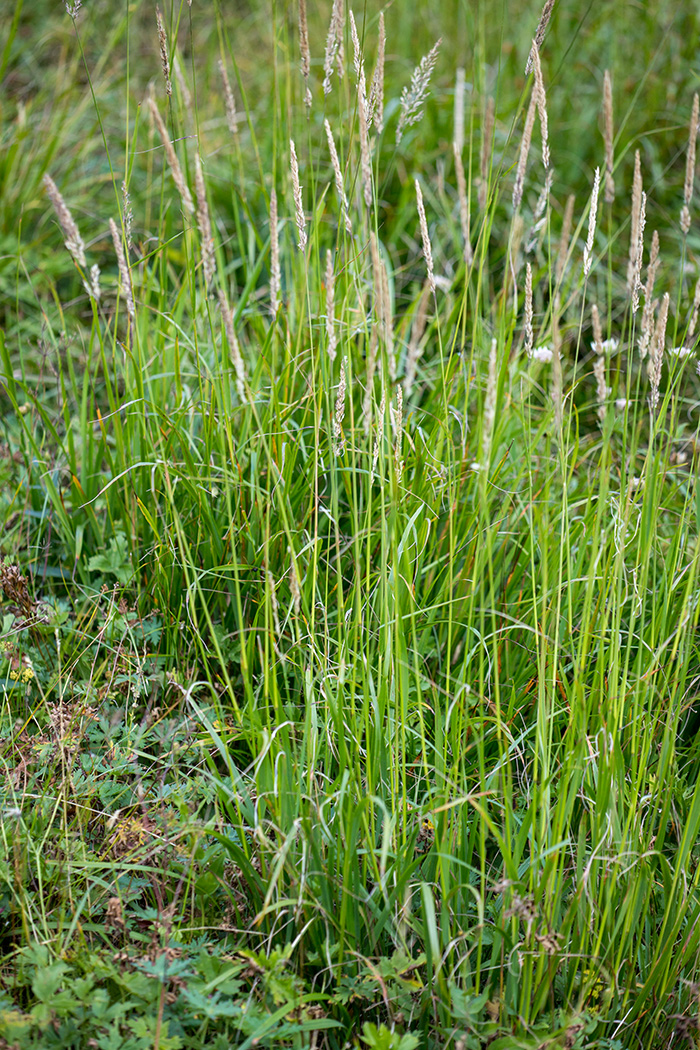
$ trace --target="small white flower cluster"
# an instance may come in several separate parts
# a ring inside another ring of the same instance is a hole
[[[535,360],[541,362],[551,362],[553,355],[552,349],[546,345],[542,345],[533,348],[528,351],[528,356],[531,360]]]
[[[602,341],[598,345],[595,341],[591,344],[591,348],[596,352],[603,354],[613,354],[618,350],[619,344],[619,339],[612,337]]]
[[[693,349],[682,345],[677,347],[672,347],[668,349],[668,353],[680,359],[684,359],[693,355]]]

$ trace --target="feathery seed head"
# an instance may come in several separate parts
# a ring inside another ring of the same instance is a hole
[[[47,195],[53,206],[55,213],[64,236],[64,242],[66,248],[76,263],[82,267],[86,267],[85,247],[78,228],[66,203],[56,184],[49,175],[45,173],[43,180]]]
[[[584,248],[584,259],[583,268],[585,278],[589,275],[592,263],[592,255],[594,244],[597,216],[599,191],[600,185],[600,170],[597,166],[595,173],[594,182],[590,203],[588,236],[586,244]]]
[[[324,62],[324,77],[323,86],[324,94],[328,95],[331,90],[331,79],[334,65],[337,59],[341,45],[345,19],[344,12],[344,0],[334,0],[326,43]]]
[[[197,202],[197,221],[200,234],[200,247],[205,288],[209,285],[213,276],[215,268],[215,260],[214,243],[203,174],[199,153],[195,152],[195,187]]]
[[[174,182],[179,193],[184,207],[188,212],[193,213],[195,209],[190,191],[185,181],[180,164],[155,100],[149,96],[148,104],[163,144],[164,149]]]
[[[518,209],[522,199],[526,169],[538,100],[538,92],[536,83],[532,90],[522,138],[513,192],[512,202],[514,211]]]
[[[386,34],[384,15],[382,10],[379,17],[379,29],[377,61],[371,85],[368,106],[368,122],[370,126],[374,123],[378,134],[383,130],[384,92],[384,78]]]
[[[236,137],[238,133],[238,129],[236,105],[228,75],[223,60],[220,59],[218,63],[223,84],[227,125],[232,136]]]
[[[525,334],[524,348],[529,357],[532,351],[534,337],[533,328],[533,302],[532,279],[532,271],[530,261],[526,265],[525,298],[524,313],[525,321],[524,336]]]
[[[426,262],[428,280],[432,290],[435,294],[436,286],[434,274],[432,250],[427,223],[422,193],[419,181],[415,179],[415,185],[420,226],[423,248],[423,252]]]
[[[337,195],[341,206],[341,212],[347,233],[352,235],[352,225],[349,213],[349,203],[344,188],[344,182],[333,135],[328,119],[325,119],[324,122],[334,175]]]
[[[172,97],[172,86],[170,76],[170,66],[167,45],[167,38],[159,6],[157,4],[155,9],[160,52],[162,67],[165,83],[166,93],[168,97]]]
[[[441,39],[438,39],[432,49],[424,56],[412,75],[409,85],[403,88],[400,103],[401,111],[396,133],[396,145],[400,143],[405,128],[413,125],[421,119],[425,103],[428,96],[430,80],[437,60]]]
[[[296,217],[296,222],[299,234],[298,246],[300,251],[304,251],[307,243],[306,224],[306,220],[303,206],[302,193],[299,177],[299,170],[295,144],[290,138],[290,166],[295,207]]]
[[[135,310],[132,285],[130,273],[124,252],[121,233],[114,220],[110,218],[109,225],[118,266],[118,271],[127,310],[127,312],[131,318],[135,318]]]
[[[629,258],[627,272],[627,288],[629,295],[633,293],[635,285],[635,275],[637,271],[639,246],[639,229],[642,200],[642,183],[640,150],[635,150],[635,157],[631,212]]]
[[[528,75],[532,70],[534,62],[534,51],[539,52],[550,20],[555,0],[545,0],[545,2],[525,69],[525,75]]]
[[[548,136],[548,121],[546,105],[546,95],[539,54],[539,49],[535,48],[533,43],[533,64],[538,113],[539,113],[542,138],[542,152],[543,166],[547,169],[550,163],[550,158]]]
[[[278,218],[278,210],[276,190],[272,188],[270,196],[270,241],[271,245],[270,270],[270,305],[273,316],[277,315],[280,303],[281,275],[279,251]]]

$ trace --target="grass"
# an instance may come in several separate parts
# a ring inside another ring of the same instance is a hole
[[[162,7],[173,95],[167,96],[152,8],[90,3],[77,13],[17,1],[3,57],[0,232],[3,569],[0,1046],[27,1048],[372,1047],[378,1050],[568,1047],[622,1050],[696,1044],[699,1017],[700,881],[697,408],[694,304],[699,246],[694,208],[688,235],[680,229],[690,117],[697,80],[691,44],[698,22],[686,5],[649,2],[644,18],[621,3],[556,7],[541,50],[553,168],[543,170],[537,119],[519,206],[511,199],[533,79],[522,74],[540,10],[515,4],[388,7],[384,129],[370,128],[365,166],[350,26],[344,26],[344,70],[321,88],[330,4],[309,5],[311,107],[300,70],[297,7]],[[659,274],[635,312],[627,279],[635,150],[646,195],[643,284],[654,230],[661,236]],[[439,36],[443,38],[423,115],[396,140],[403,86]],[[604,170],[603,71],[613,82],[615,199],[590,207],[595,168]],[[453,150],[456,68],[466,69],[464,170],[470,231],[467,251]],[[50,173],[85,242],[85,263],[76,262],[43,186]],[[379,6],[354,10],[368,85],[376,65]],[[149,92],[170,134],[187,189],[179,190],[146,98]],[[338,151],[350,232],[328,150],[326,117]],[[226,66],[239,118],[230,129],[218,60]],[[496,107],[492,148],[483,151],[488,96]],[[272,189],[278,201],[279,277],[270,212]],[[290,172],[290,139],[299,157],[300,207]],[[594,305],[608,352],[595,350]],[[525,291],[532,277],[532,332]],[[562,230],[573,193],[573,227]],[[427,225],[420,230],[416,180]]]

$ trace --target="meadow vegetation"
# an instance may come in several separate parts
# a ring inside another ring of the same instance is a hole
[[[0,57],[0,484],[1,552],[0,1047],[118,1050],[254,1047],[494,1050],[558,1047],[627,1050],[696,1046],[700,1022],[700,705],[698,483],[700,251],[696,165],[700,25],[692,3],[545,3],[487,2],[350,4],[345,0],[61,4],[15,0]]]

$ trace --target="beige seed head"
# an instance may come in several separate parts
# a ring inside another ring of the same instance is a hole
[[[491,95],[486,99],[486,106],[482,128],[480,158],[480,178],[478,192],[478,204],[481,211],[485,210],[487,199],[489,176],[495,119],[495,101]]]
[[[642,191],[638,225],[638,246],[633,277],[632,310],[633,314],[636,314],[639,306],[639,293],[642,289],[641,276],[641,272],[643,257],[643,242],[646,217],[646,194]]]
[[[307,243],[306,224],[306,220],[303,206],[302,193],[299,177],[299,170],[295,144],[290,138],[290,167],[296,216],[296,222],[299,234],[298,247],[300,251],[304,251]]]
[[[215,258],[214,243],[203,174],[199,153],[195,152],[195,187],[197,202],[197,221],[200,234],[200,247],[205,288],[209,285],[214,274],[215,268]]]
[[[164,149],[174,182],[179,193],[184,207],[188,212],[193,213],[195,209],[189,189],[186,183],[176,154],[164,123],[154,99],[149,97],[148,103],[163,144]]]
[[[524,182],[534,123],[538,100],[537,86],[533,85],[521,143],[512,200],[514,211],[519,208],[522,198],[524,186]]]
[[[584,254],[583,269],[585,278],[589,275],[592,263],[592,257],[596,228],[599,190],[600,186],[600,169],[596,168],[593,187],[591,197],[589,213],[589,224],[587,240],[584,249]]]
[[[248,401],[246,371],[234,325],[233,317],[234,311],[228,304],[224,290],[219,288],[218,293],[220,308],[235,374],[236,384],[239,401],[243,404]]]
[[[555,0],[545,0],[545,2],[525,69],[525,75],[528,75],[532,70],[534,62],[534,52],[539,52],[550,20]]]
[[[160,10],[157,5],[155,10],[162,68],[165,81],[166,93],[168,97],[172,97],[172,86],[170,76],[170,66],[167,45],[167,38]]]
[[[594,338],[594,350],[599,355],[603,355],[604,351],[602,333],[602,329],[598,307],[594,303],[591,309],[592,319],[592,323]]]
[[[603,107],[604,119],[605,170],[605,203],[613,203],[615,195],[615,185],[613,175],[613,118],[612,85],[609,70],[606,69],[604,75]]]
[[[119,276],[125,301],[127,312],[131,318],[135,318],[135,310],[131,278],[123,248],[122,237],[119,229],[113,219],[110,218],[109,223],[115,254],[117,258]]]
[[[358,76],[357,92],[358,112],[358,124],[359,130],[362,178],[364,198],[367,209],[371,208],[373,196],[372,173],[372,168],[369,135],[369,124],[367,114],[366,89],[364,75],[364,67],[362,67]]]
[[[74,261],[84,269],[87,265],[85,254],[85,247],[77,225],[63,197],[55,183],[49,175],[45,174],[43,178],[44,187],[53,207],[64,237],[64,244]]]
[[[627,290],[630,295],[633,293],[635,285],[635,274],[637,269],[639,246],[639,227],[642,198],[642,183],[640,150],[635,150],[635,159],[632,196],[629,255],[627,273]]]
[[[348,234],[352,234],[352,225],[349,213],[349,205],[344,186],[344,182],[333,135],[328,119],[324,119],[324,123],[334,174],[337,195],[341,206],[341,213],[344,220],[346,230]]]
[[[684,342],[684,345],[689,348],[692,347],[698,319],[698,315],[700,310],[700,278],[696,282],[692,312]]]
[[[353,47],[353,67],[357,78],[359,79],[361,71],[363,65],[362,60],[362,54],[360,42],[353,11],[350,9],[349,14],[350,28]]]
[[[238,134],[238,126],[236,105],[228,75],[223,60],[219,59],[219,67],[224,89],[225,108],[227,123],[230,133],[235,138]]]
[[[659,263],[659,238],[658,231],[654,230],[653,234],[647,271],[647,278],[645,286],[645,300],[641,326],[641,333],[639,343],[640,356],[643,360],[647,355],[652,339],[653,332],[654,302],[653,296],[656,276]]]
[[[597,356],[594,361],[593,368],[594,374],[596,381],[596,396],[599,407],[598,410],[598,417],[602,420],[605,416],[605,410],[604,405],[608,395],[608,391],[606,381],[606,365],[604,356]]]
[[[126,244],[127,254],[133,250],[132,232],[133,224],[133,213],[130,196],[126,182],[122,181],[122,188],[123,225]]]
[[[491,448],[496,411],[497,389],[497,354],[498,344],[495,338],[491,342],[488,365],[487,386],[484,406],[482,430],[482,444],[480,462],[481,467],[486,471],[489,467]]]
[[[323,88],[325,96],[329,94],[332,86],[331,81],[334,65],[337,59],[342,42],[342,37],[344,25],[344,0],[333,0],[333,4],[326,44],[324,60],[324,75]]]
[[[437,61],[438,53],[441,43],[440,38],[430,51],[423,58],[412,74],[410,84],[403,89],[400,101],[401,110],[396,133],[396,145],[400,143],[405,128],[413,125],[421,119],[424,107],[429,91],[430,80]]]
[[[419,217],[424,256],[426,263],[428,280],[434,294],[436,290],[436,286],[434,274],[432,250],[427,223],[425,210],[421,188],[418,179],[414,179],[417,201],[417,208]]]
[[[561,436],[563,425],[563,378],[561,360],[561,351],[562,343],[558,317],[555,311],[552,318],[552,339],[553,345],[552,349],[551,390],[551,395],[554,408],[554,417],[556,433]]]
[[[371,86],[368,107],[368,124],[374,123],[378,134],[382,132],[383,128],[384,94],[384,75],[386,40],[386,33],[384,15],[382,10],[379,17],[378,56]]]
[[[403,422],[403,390],[399,384],[396,391],[396,408],[392,418],[394,434],[394,462],[397,480],[400,481],[403,473],[402,446]]]
[[[529,356],[532,350],[534,341],[533,320],[533,300],[532,277],[532,271],[530,261],[526,265],[525,297],[524,314],[525,325],[524,326],[524,351]]]
[[[650,406],[653,412],[658,407],[660,382],[665,345],[665,335],[666,331],[670,298],[669,293],[665,293],[661,303],[657,323],[655,328],[648,369],[651,390],[650,395]]]
[[[700,114],[700,108],[699,95],[695,93],[693,100],[686,160],[686,170],[684,188],[684,203],[681,214],[681,229],[686,236],[689,231],[691,223],[690,206],[692,199],[696,160],[696,149],[698,129],[698,122]]]
[[[301,70],[305,85],[305,103],[308,109],[313,102],[309,85],[310,63],[310,55],[306,0],[299,0],[299,34],[301,65]]]
[[[343,422],[345,413],[346,379],[344,363],[341,359],[339,381],[337,389],[333,426],[334,452],[336,456],[341,456],[345,449],[345,441],[343,431]]]
[[[333,256],[330,248],[326,254],[326,268],[325,281],[326,303],[326,317],[325,322],[326,326],[327,346],[327,351],[331,361],[335,359],[338,339],[337,338],[334,305],[334,277]]]
[[[545,169],[549,168],[550,158],[548,136],[548,121],[546,103],[546,95],[539,54],[539,49],[535,48],[533,43],[533,66],[538,110],[540,121],[542,140],[542,158]]]

